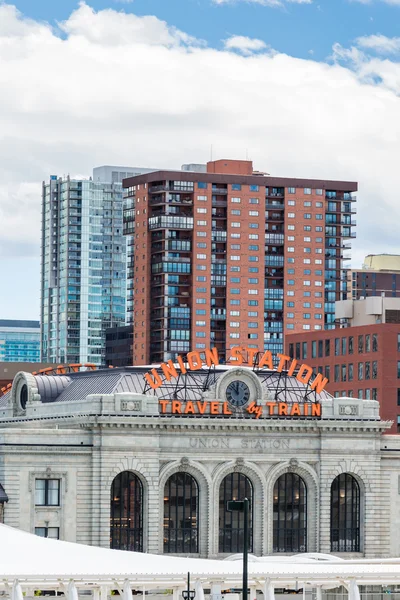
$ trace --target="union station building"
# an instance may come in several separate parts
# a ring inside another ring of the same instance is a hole
[[[228,500],[250,498],[250,551],[258,556],[311,552],[332,553],[345,557],[383,557],[400,556],[400,436],[386,434],[392,423],[380,419],[378,401],[343,397],[334,399],[326,390],[322,375],[315,379],[309,367],[282,359],[277,367],[266,355],[249,367],[238,360],[232,365],[220,365],[210,351],[204,365],[194,353],[176,364],[95,370],[74,365],[36,373],[19,372],[0,398],[0,478],[5,524],[38,534],[80,543],[135,551],[220,558],[243,550],[243,513],[227,511]]]

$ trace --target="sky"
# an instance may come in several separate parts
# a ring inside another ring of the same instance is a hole
[[[212,145],[214,158],[252,158],[255,168],[278,176],[309,177],[359,181],[357,239],[353,241],[352,266],[360,266],[366,253],[399,252],[398,225],[400,210],[397,188],[400,133],[400,42],[399,32],[400,0],[89,0],[85,3],[72,0],[17,0],[13,3],[0,1],[0,249],[0,265],[3,287],[0,297],[0,318],[39,318],[40,288],[41,182],[53,175],[90,176],[93,167],[105,164],[175,168],[186,162],[207,162]]]

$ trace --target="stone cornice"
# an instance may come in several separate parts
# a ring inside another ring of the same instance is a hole
[[[156,416],[116,414],[108,415],[84,414],[58,417],[56,416],[36,419],[18,418],[0,421],[0,430],[11,430],[15,427],[26,427],[27,433],[31,427],[39,428],[41,424],[45,430],[52,422],[62,423],[71,428],[94,429],[98,427],[102,429],[112,429],[133,428],[137,430],[156,430],[170,432],[195,430],[199,432],[239,432],[243,433],[270,432],[301,434],[305,432],[317,434],[328,432],[366,432],[383,433],[391,427],[392,423],[388,421],[383,421],[347,419],[274,419],[232,418],[176,417],[168,416],[162,417]]]

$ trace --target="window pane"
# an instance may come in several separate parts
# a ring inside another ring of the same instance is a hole
[[[35,484],[35,505],[42,506],[44,506],[46,503],[45,491],[46,487],[46,480],[40,479],[36,479]]]
[[[47,505],[52,506],[58,506],[59,504],[59,487],[60,481],[56,479],[52,479],[54,480],[49,480],[47,481],[48,487],[48,500]]]

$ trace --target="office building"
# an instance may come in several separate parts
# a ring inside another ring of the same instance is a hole
[[[355,300],[369,296],[379,296],[382,294],[393,297],[400,297],[400,255],[394,255],[383,254],[379,255],[369,255],[365,257],[362,269],[350,269],[347,273],[347,279],[348,297]]]
[[[317,331],[294,334],[286,338],[285,350],[288,355],[311,366],[315,372],[320,372],[328,379],[327,390],[335,397],[350,397],[379,401],[382,418],[392,421],[391,433],[400,432],[400,298],[371,296],[359,301],[348,300],[336,302],[337,329],[330,331]]]
[[[4,523],[46,537],[130,551],[220,559],[243,551],[243,513],[228,511],[227,501],[247,497],[250,502],[250,553],[259,556],[274,555],[280,557],[317,552],[336,555],[342,559],[398,557],[400,553],[400,505],[399,501],[400,435],[386,435],[391,424],[380,417],[378,401],[333,397],[323,389],[311,391],[300,372],[288,375],[288,363],[282,371],[241,366],[214,365],[201,367],[192,360],[192,366],[172,374],[167,364],[148,373],[149,366],[54,374],[18,373],[9,392],[0,398],[0,479],[9,502],[4,502]],[[160,378],[161,385],[151,391],[145,387],[146,375]],[[107,585],[117,586],[108,577]]]
[[[0,362],[40,362],[40,325],[39,321],[0,319]]]
[[[43,184],[42,209],[42,263],[41,286],[41,318],[42,326],[41,349],[43,361],[53,363],[85,363],[104,364],[105,352],[105,332],[107,328],[125,323],[126,267],[126,243],[122,233],[122,184],[87,180],[77,180],[52,176],[49,182]]]
[[[240,344],[280,353],[283,349],[283,337],[287,333],[334,328],[334,302],[347,296],[344,262],[349,256],[350,240],[353,236],[356,182],[271,177],[254,171],[251,161],[218,160],[207,164],[206,172],[178,171],[158,171],[124,180],[125,196],[124,231],[131,239],[131,253],[128,260],[128,321],[134,325],[133,364],[145,364],[172,359],[192,348],[202,351],[211,344],[217,348],[223,360],[232,345]]]

